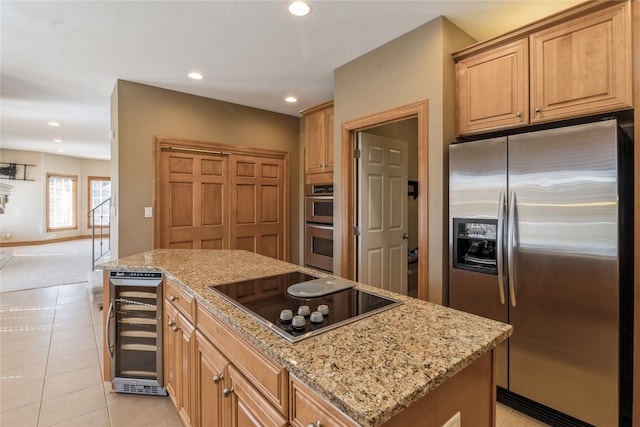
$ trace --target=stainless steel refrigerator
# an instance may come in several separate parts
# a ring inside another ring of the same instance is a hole
[[[631,425],[633,294],[633,202],[632,144],[615,119],[450,145],[450,205],[449,230],[450,266],[449,303],[451,307],[512,324],[515,328],[512,337],[498,348],[498,398],[553,425],[594,425],[599,427]]]

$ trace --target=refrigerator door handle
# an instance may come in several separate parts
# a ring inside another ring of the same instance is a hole
[[[514,256],[514,243],[515,233],[516,199],[515,190],[510,194],[509,207],[507,241],[508,274],[509,286],[509,291],[511,304],[514,308],[516,305],[515,279]]]
[[[505,203],[505,192],[501,189],[499,197],[499,203],[497,231],[496,254],[499,293],[501,304],[505,305],[504,271],[503,262],[503,243],[504,245],[503,236],[504,225]]]

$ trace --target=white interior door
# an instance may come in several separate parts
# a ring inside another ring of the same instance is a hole
[[[408,145],[406,141],[358,132],[358,145],[361,151],[358,167],[357,186],[357,224],[360,228],[360,235],[357,239],[357,280],[371,285],[402,294],[407,294],[407,269],[408,229],[407,225]]]

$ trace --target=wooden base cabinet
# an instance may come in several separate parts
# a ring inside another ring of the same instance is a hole
[[[263,396],[202,333],[196,332],[197,339],[196,388],[197,416],[193,425],[208,427],[228,426],[237,427],[252,427],[258,425],[265,427],[284,427],[288,425],[288,419],[269,403]]]
[[[194,362],[195,350],[195,328],[192,322],[194,301],[192,297],[180,290],[178,286],[169,279],[165,279],[165,289],[163,336],[163,352],[165,385],[170,396],[179,412],[179,416],[186,425],[191,425],[195,401],[193,397],[193,386],[194,382],[192,366]]]
[[[227,369],[229,362],[199,331],[196,331],[197,348],[196,377],[196,391],[197,413],[194,425],[213,427],[219,427],[223,426],[223,402],[224,380],[228,376]]]
[[[225,389],[231,405],[229,413],[229,426],[236,427],[253,427],[257,425],[263,427],[285,427],[289,425],[288,418],[275,409],[261,393],[231,364],[228,369],[230,387]]]
[[[325,400],[319,397],[318,394],[292,375],[290,375],[290,425],[293,427],[324,426],[347,427],[355,427],[359,425]]]

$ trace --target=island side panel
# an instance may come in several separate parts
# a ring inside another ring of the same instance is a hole
[[[443,425],[458,412],[461,412],[461,425],[472,425],[478,427],[495,427],[496,413],[496,387],[495,364],[495,348],[484,355],[441,385],[410,407],[392,418],[383,427],[403,427],[412,426],[439,427]]]
[[[109,270],[104,269],[103,272],[103,324],[102,328],[103,332],[103,360],[104,364],[103,379],[105,381],[111,381],[110,374],[110,360],[109,347],[107,344],[107,332],[106,330],[107,318],[109,311],[110,298],[109,279]]]

